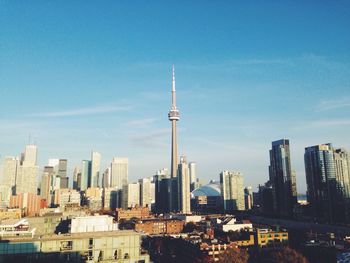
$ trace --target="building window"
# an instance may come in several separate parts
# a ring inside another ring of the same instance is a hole
[[[125,252],[124,259],[129,259],[130,257],[128,253],[126,253]]]

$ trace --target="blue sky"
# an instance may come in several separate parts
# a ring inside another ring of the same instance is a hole
[[[292,165],[297,173],[298,192],[305,192],[306,187],[303,157],[304,147],[327,142],[350,149],[350,2],[346,1],[251,1],[132,1],[12,1],[0,0],[0,156],[17,155],[23,150],[30,133],[38,144],[40,165],[45,165],[48,158],[68,158],[71,167],[90,157],[92,148],[102,154],[104,168],[114,156],[126,156],[130,158],[130,180],[153,175],[157,169],[170,166],[170,126],[167,115],[170,105],[171,65],[175,63],[178,101],[181,117],[179,128],[179,152],[186,155],[188,160],[197,162],[199,177],[205,181],[218,178],[220,170],[241,170],[245,175],[245,184],[256,186],[268,179],[268,152],[272,140],[287,138],[291,139]]]

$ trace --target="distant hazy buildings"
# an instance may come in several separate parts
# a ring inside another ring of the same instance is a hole
[[[127,185],[128,183],[128,158],[114,157],[112,161],[111,166],[110,187],[113,187],[118,189],[122,189],[123,185]]]
[[[103,174],[102,179],[102,187],[105,188],[109,188],[111,184],[111,167],[107,167],[109,168],[106,168]]]
[[[89,187],[98,187],[99,185],[100,173],[101,155],[100,153],[93,151],[91,154],[91,176],[90,183]]]
[[[308,201],[310,204],[312,216],[319,219],[324,220],[329,223],[338,222],[343,222],[349,220],[349,158],[347,152],[343,149],[334,149],[331,144],[322,144],[305,148],[305,153],[304,157],[305,161],[305,167],[307,183],[307,193]]]
[[[245,210],[244,192],[244,188],[243,175],[241,172],[237,172],[223,171],[220,175],[221,192],[224,204],[224,211],[241,210]]]
[[[270,161],[269,172],[270,182],[272,186],[273,193],[273,197],[274,213],[280,216],[293,216],[293,209],[297,202],[296,182],[295,175],[292,171],[291,168],[290,147],[289,140],[285,139],[282,139],[277,141],[272,142],[272,148],[270,151]]]

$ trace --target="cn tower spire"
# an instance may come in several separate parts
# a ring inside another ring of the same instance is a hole
[[[172,69],[172,108],[175,109],[176,109],[176,95],[175,80],[175,68],[173,64]]]
[[[177,150],[178,152],[177,137],[177,127],[176,122],[180,119],[180,115],[178,110],[176,106],[176,99],[175,78],[175,69],[173,64],[172,71],[172,103],[171,108],[168,115],[169,121],[171,121],[172,125],[172,135],[171,156],[171,177],[173,178],[177,176],[178,157]]]

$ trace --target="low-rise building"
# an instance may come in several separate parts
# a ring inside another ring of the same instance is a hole
[[[61,223],[63,218],[63,214],[61,213],[45,213],[47,214],[43,214],[39,217],[31,217],[27,218],[28,221],[31,227],[36,229],[36,235],[43,235],[54,234],[56,231],[60,233],[59,226]]]
[[[34,237],[36,228],[30,228],[28,221],[24,218],[25,219],[10,219],[2,220],[0,224],[0,235],[1,239],[7,238],[10,237]],[[1,256],[1,251],[0,254]]]
[[[70,189],[56,189],[55,192],[54,204],[56,205],[63,206],[61,207],[68,205],[75,205],[80,206],[81,201],[81,197],[80,192]]]
[[[284,244],[288,243],[288,232],[286,231],[276,231],[269,229],[261,229],[257,228],[255,232],[255,244],[260,247],[264,247],[275,246],[280,244]]]
[[[65,261],[79,262],[83,261],[90,262],[128,262],[149,263],[149,255],[141,249],[141,235],[133,231],[109,231],[111,232],[77,233],[62,235],[49,235],[31,238],[10,238],[6,240],[0,240],[0,254],[3,262],[49,262],[52,260],[55,262],[67,262]]]
[[[252,229],[253,227],[252,223],[251,223],[247,221],[243,222],[239,222],[232,216],[224,216],[222,217],[212,218],[211,220],[215,229],[218,229],[224,232],[233,231],[240,231],[246,229]]]
[[[23,214],[26,216],[36,216],[39,214],[40,210],[46,206],[46,202],[39,196],[32,193],[19,193],[21,194],[14,195],[10,197],[10,203],[9,207],[12,208],[17,208],[21,209]]]
[[[21,217],[21,209],[0,209],[0,221],[6,219],[20,219]]]
[[[142,207],[136,206],[136,207],[125,209],[120,208],[116,210],[116,217],[118,222],[123,219],[124,220],[129,220],[133,218],[140,219],[150,218],[150,214],[149,207]]]
[[[146,219],[135,223],[135,230],[138,232],[145,233],[151,235],[175,234],[178,234],[182,232],[184,227],[185,222],[180,220],[174,219]]]
[[[178,214],[174,214],[176,215],[172,215],[170,218],[178,219],[184,221],[185,223],[194,222],[192,223],[197,223],[203,220],[203,217],[200,215],[194,215]]]
[[[113,231],[117,231],[118,229],[118,224],[114,222],[114,218],[110,216],[106,215],[95,215],[97,216],[92,216],[78,217],[72,218],[71,223],[71,233],[77,233],[94,232]]]

